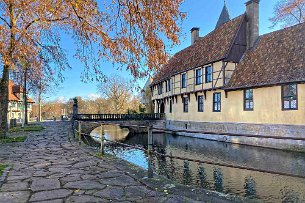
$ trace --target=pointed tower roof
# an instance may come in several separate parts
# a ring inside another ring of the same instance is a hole
[[[226,0],[224,0],[224,6],[221,13],[217,23],[215,29],[222,25],[223,24],[231,20],[230,19],[230,18],[228,10],[226,4]]]

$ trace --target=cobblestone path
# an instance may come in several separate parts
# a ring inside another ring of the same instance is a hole
[[[71,124],[67,122],[51,122],[44,124],[46,128],[45,130],[31,134],[25,143],[17,144],[5,144],[0,145],[0,161],[12,164],[13,166],[0,189],[0,202],[6,203],[15,202],[47,202],[51,203],[70,202],[176,202],[196,202],[195,200],[181,195],[174,194],[170,194],[165,190],[157,192],[154,188],[158,188],[158,184],[146,184],[141,180],[145,180],[135,173],[127,163],[110,157],[106,157],[100,158],[90,155],[86,149],[79,147],[69,140]],[[223,202],[227,201],[214,197],[208,201]]]

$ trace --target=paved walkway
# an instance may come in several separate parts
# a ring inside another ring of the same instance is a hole
[[[98,158],[90,154],[88,150],[78,146],[70,139],[71,127],[69,122],[52,122],[43,124],[47,127],[44,131],[33,133],[25,143],[0,145],[0,161],[13,164],[11,171],[0,189],[0,202],[10,203],[11,202],[47,202],[51,203],[70,202],[178,202],[197,202],[193,198],[203,201],[204,200],[211,202],[228,202],[223,198],[219,198],[213,195],[200,192],[200,195],[195,193],[192,195],[182,188],[175,187],[172,194],[162,186],[165,186],[161,180],[150,181],[144,178],[145,173],[141,170],[115,158],[109,157]]]

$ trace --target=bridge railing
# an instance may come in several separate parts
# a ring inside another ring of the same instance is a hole
[[[77,114],[75,117],[76,120],[89,121],[95,120],[102,121],[109,121],[128,120],[160,120],[165,119],[165,114],[158,113],[154,113],[152,114]]]

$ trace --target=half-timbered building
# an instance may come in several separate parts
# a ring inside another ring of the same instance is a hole
[[[168,127],[172,127],[213,130],[218,132],[220,127],[223,131],[232,131],[236,133],[245,133],[245,129],[252,133],[262,133],[263,129],[259,124],[282,125],[301,125],[300,130],[305,124],[305,28],[304,23],[259,36],[259,0],[251,0],[246,3],[246,12],[238,17],[231,19],[225,4],[215,29],[204,37],[199,37],[199,28],[192,28],[191,33],[191,45],[172,56],[169,61],[155,76],[151,85],[153,101],[155,105],[155,112],[165,113]],[[278,127],[268,126],[269,130]],[[241,125],[243,129],[237,130]]]

